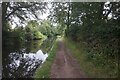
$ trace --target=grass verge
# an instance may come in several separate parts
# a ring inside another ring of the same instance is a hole
[[[105,67],[100,67],[93,64],[92,61],[91,62],[88,58],[87,52],[88,53],[87,51],[88,47],[89,46],[85,45],[85,43],[80,42],[82,43],[77,43],[69,39],[65,38],[64,40],[66,45],[71,51],[71,55],[77,60],[79,65],[80,65],[81,71],[82,69],[84,73],[85,71],[86,76],[90,78],[107,78],[114,77],[113,74],[111,75],[108,74],[113,72],[107,70],[111,70],[106,68],[109,68],[107,67],[103,66]],[[101,64],[100,62],[99,64]]]
[[[42,66],[39,67],[36,71],[34,76],[35,80],[40,80],[40,78],[49,78],[50,76],[50,70],[54,59],[56,54],[57,46],[57,41],[55,41],[55,43],[50,53],[49,54],[48,58],[46,60],[42,65]]]

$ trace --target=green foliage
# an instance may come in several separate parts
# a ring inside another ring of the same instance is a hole
[[[27,25],[25,27],[19,26],[17,26],[13,29],[11,29],[11,27],[9,23],[6,23],[6,25],[3,29],[3,38],[4,44],[9,44],[9,43],[10,42],[10,44],[11,44],[15,43],[13,41],[14,38],[15,39],[19,42],[23,41],[24,43],[27,39],[27,41],[38,40],[42,40],[47,38],[48,37],[52,37],[56,36],[57,32],[57,28],[55,26],[51,25],[50,21],[46,20],[44,21],[40,24],[37,24],[39,23],[35,20],[30,20],[32,21],[29,21]],[[12,41],[7,41],[9,40],[13,40]],[[10,38],[12,39],[9,39]]]
[[[44,10],[46,8],[42,6],[41,6],[36,7],[37,3],[16,3],[15,1],[14,6],[10,5],[13,3],[4,3],[2,4],[5,9],[5,10],[2,11],[3,17],[3,41],[6,45],[7,43],[5,42],[12,42],[9,44],[13,44],[12,41],[9,41],[9,38],[13,37],[19,41],[28,40],[39,39],[48,37],[52,37],[58,35],[60,35],[64,33],[65,26],[67,25],[67,29],[65,31],[66,36],[74,41],[78,43],[82,43],[84,42],[88,47],[87,51],[85,54],[88,59],[98,67],[103,67],[103,66],[110,69],[114,72],[113,74],[118,74],[117,73],[115,69],[118,68],[119,68],[119,64],[117,61],[119,60],[120,56],[118,53],[119,47],[118,42],[119,44],[120,38],[119,39],[120,33],[120,22],[119,24],[120,18],[120,12],[119,3],[111,3],[112,5],[111,9],[105,14],[103,14],[103,11],[106,11],[102,8],[104,7],[104,3],[103,2],[99,3],[93,3],[85,2],[77,3],[73,2],[69,4],[67,3],[51,3],[53,4],[52,8],[53,12],[52,13],[49,17],[51,17],[51,20],[44,20],[40,23],[34,20],[28,22],[27,26],[25,28],[19,27],[14,28],[16,29],[11,29],[10,24],[5,20],[5,16],[8,16],[8,20],[10,20],[12,21],[9,16],[10,16],[8,12],[7,14],[7,8],[9,7],[14,12],[10,15],[14,15],[18,17],[19,17],[19,19],[24,21],[26,16],[28,12],[32,12],[33,14],[37,13],[35,11],[40,9],[40,7],[43,8],[40,10]],[[111,12],[113,15],[111,19],[108,19],[108,16]],[[26,10],[25,13],[21,7],[21,6],[26,9],[26,7],[31,8]],[[51,21],[56,23],[58,24],[57,26],[53,26],[51,23]],[[18,10],[13,10],[16,8]],[[24,18],[21,16],[24,15]],[[112,65],[109,64],[114,64],[114,66]],[[110,75],[112,75],[112,74],[111,72]],[[80,56],[79,54],[78,57]]]
[[[41,14],[45,13],[45,11],[47,8],[46,2],[42,3],[34,2],[28,2],[30,1],[24,2],[15,2],[9,1],[11,2],[2,2],[3,11],[2,12],[3,15],[2,20],[5,21],[10,21],[8,22],[12,23],[16,21],[12,18],[14,17],[17,17],[18,18],[20,22],[18,23],[22,23],[21,24],[27,20],[32,18],[31,17],[31,16],[35,18],[35,19],[39,19],[38,14],[39,14],[43,13]]]
[[[38,25],[37,21],[33,21],[33,20],[27,23],[29,24],[25,27],[26,33],[26,39],[28,40],[39,39],[46,38],[46,36],[45,36],[40,32],[38,28],[39,24]]]
[[[35,32],[34,34],[34,38],[42,38],[43,36],[44,35],[40,32]]]
[[[56,36],[57,32],[57,28],[51,24],[52,23],[48,20],[43,20],[39,26],[39,30],[42,34],[47,36],[48,37]]]
[[[59,18],[63,19],[63,21],[65,21],[64,17],[68,15],[67,21],[69,22],[65,31],[66,36],[74,41],[79,43],[84,42],[89,47],[88,52],[89,53],[84,53],[88,56],[86,56],[91,62],[100,67],[102,66],[110,68],[113,65],[109,66],[111,65],[108,63],[114,64],[114,69],[111,68],[115,73],[112,74],[118,75],[117,74],[116,69],[120,67],[119,64],[120,64],[118,61],[120,57],[116,57],[119,56],[120,56],[118,53],[119,47],[118,42],[119,44],[120,24],[118,23],[120,19],[119,10],[120,10],[118,5],[120,4],[118,3],[111,3],[106,6],[108,6],[112,5],[112,8],[111,6],[109,11],[108,9],[108,13],[104,14],[103,15],[103,11],[106,11],[102,8],[104,8],[104,4],[103,2],[99,3],[95,2],[96,3],[84,2],[73,2],[68,5],[70,8],[67,15],[60,16],[61,7],[54,8],[59,12],[54,13],[57,15],[54,17],[58,16],[56,20],[60,20],[58,21],[61,25],[61,21]],[[112,13],[112,17],[110,20],[108,16],[111,12]],[[63,6],[64,8],[68,8],[67,6]],[[64,12],[67,10],[65,9],[62,11]],[[60,4],[55,3],[59,6]],[[64,29],[63,27],[62,29]],[[119,11],[116,11],[117,10]],[[64,25],[65,27],[65,24]]]
[[[26,51],[27,53],[32,52],[34,53],[39,50],[41,45],[43,44],[43,40],[38,40],[36,41],[29,41],[25,43]]]
[[[117,77],[118,69],[117,69],[115,60],[113,61],[112,59],[112,62],[109,58],[108,60],[105,55],[101,53],[98,53],[94,54],[96,53],[92,50],[90,50],[89,46],[85,43],[87,42],[80,42],[82,43],[74,42],[73,40],[66,38],[65,37],[65,42],[67,47],[70,49],[71,53],[70,53],[77,61],[81,69],[81,71],[82,69],[84,73],[85,71],[86,76],[90,78],[115,78]]]

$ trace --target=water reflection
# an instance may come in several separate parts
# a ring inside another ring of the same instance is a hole
[[[20,73],[19,74],[17,77],[24,77],[22,76],[26,77],[30,77],[31,76],[32,78],[33,74],[32,75],[33,71],[35,71],[37,67],[45,61],[48,56],[47,52],[45,55],[41,50],[39,50],[35,53],[31,53],[27,54],[26,53],[20,54],[15,53],[17,52],[13,53],[10,53],[9,58],[10,58],[10,62],[12,63],[8,64],[7,68],[8,67],[10,70],[9,77],[16,77],[14,74],[16,73]]]
[[[55,38],[47,39],[43,41],[43,40],[36,41],[26,42],[20,42],[15,39],[11,38],[6,42],[3,41],[2,50],[2,61],[3,69],[2,74],[3,78],[29,78],[34,76],[32,75],[36,72],[35,71],[38,67],[39,66],[45,61],[48,56],[48,54],[50,50],[52,45],[53,45]]]

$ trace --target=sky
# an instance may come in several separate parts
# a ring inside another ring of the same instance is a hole
[[[48,13],[46,13],[42,15],[39,15],[39,18],[43,20],[45,19],[46,20],[48,15],[50,14]],[[15,16],[14,20],[17,24],[19,22],[19,19],[16,17]],[[16,26],[15,22],[14,24],[13,22],[12,28],[13,30]],[[31,17],[31,20],[35,20],[35,19]],[[22,26],[25,27],[25,25]]]
[[[109,12],[106,10],[110,10],[110,9],[112,5],[108,6],[105,6],[106,5],[110,4],[110,1],[107,1],[105,4],[104,7],[105,11],[103,11],[103,14],[105,14]],[[111,12],[109,13],[107,19],[108,17],[108,20],[112,18],[113,16],[113,14]]]
[[[49,17],[50,12],[47,8],[46,13],[42,14],[38,14],[38,17],[42,20],[47,20],[48,15]],[[14,29],[16,26],[15,22],[16,24],[17,22],[19,26],[20,25],[19,22],[19,18],[15,17],[11,17],[14,19],[15,23],[11,24],[12,29]],[[30,15],[29,15],[31,19],[29,20],[36,20]],[[50,9],[52,5],[50,4],[48,4],[48,6]],[[26,23],[22,25],[24,27],[28,24]],[[27,20],[27,22],[28,22],[28,21]]]
[[[49,10],[46,10],[46,13],[42,14],[38,14],[39,18],[43,20],[45,19],[46,21],[48,14],[49,16],[50,12]],[[17,24],[19,22],[19,19],[16,17],[15,16],[14,20]],[[108,19],[111,19],[113,14],[111,12],[108,16]],[[15,22],[14,24],[13,22],[12,28],[13,30],[16,26]],[[50,4],[48,4],[48,7],[51,8],[53,6]],[[110,9],[110,7],[105,7],[104,5],[104,9]],[[106,5],[111,3],[109,2],[108,0],[105,4]],[[31,20],[35,20],[32,16],[31,19]],[[26,24],[27,26],[27,22],[25,25],[23,25],[24,28]],[[103,11],[103,15],[105,12],[106,11]],[[55,25],[56,25],[56,24],[55,23]]]

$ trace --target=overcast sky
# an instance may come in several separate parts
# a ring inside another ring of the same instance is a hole
[[[47,17],[50,13],[50,11],[48,10],[46,10],[46,13],[42,14],[38,14],[39,18],[43,20],[46,19],[47,19]],[[17,18],[18,17],[14,18],[14,21],[17,23],[19,23],[19,19]],[[112,18],[112,14],[111,12],[108,16],[108,19],[111,19]],[[13,23],[12,28],[13,29],[17,26],[15,25],[17,24]],[[53,6],[50,4],[48,4],[48,7],[51,8]],[[110,7],[105,7],[104,5],[104,9],[110,9]],[[105,4],[106,5],[111,3],[109,2],[108,0]],[[32,15],[30,20],[36,20],[32,17]],[[105,12],[106,11],[103,11],[103,15]],[[25,26],[24,24],[23,27]]]
[[[49,9],[46,10],[46,13],[43,14],[38,14],[38,16],[41,20],[47,20],[47,17],[49,16],[50,12]],[[12,17],[14,19],[14,22],[11,25],[13,30],[16,27],[16,24],[15,23],[17,23],[18,25],[22,25],[19,23],[19,18],[18,17]],[[36,20],[34,17],[32,17],[32,15],[29,14],[30,17],[30,20]],[[52,5],[51,4],[48,4],[48,7],[51,8]],[[26,24],[23,24],[23,27],[25,27],[25,25],[27,25],[27,23]],[[14,23],[14,22],[16,22]],[[29,21],[29,20],[28,20]]]

